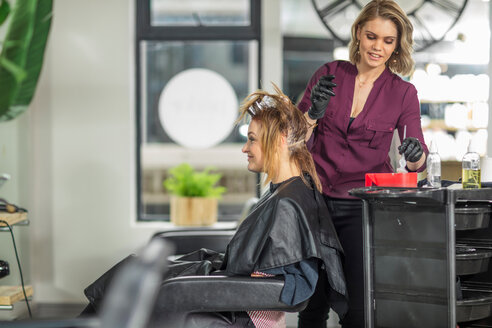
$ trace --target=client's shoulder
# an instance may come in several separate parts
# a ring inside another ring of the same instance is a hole
[[[308,176],[303,179],[299,176],[297,176],[288,180],[279,187],[277,191],[277,195],[278,199],[290,199],[299,202],[303,202],[307,200],[314,200],[314,192],[311,180]]]

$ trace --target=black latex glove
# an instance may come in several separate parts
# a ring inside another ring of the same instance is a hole
[[[416,162],[420,159],[423,154],[423,149],[421,144],[417,138],[411,137],[407,137],[398,148],[399,149],[399,153],[404,155],[406,160],[410,162]]]
[[[317,84],[312,88],[310,99],[312,104],[308,111],[309,118],[316,120],[323,117],[331,97],[335,96],[333,89],[336,85],[332,80],[334,79],[334,75],[327,75],[321,77]]]

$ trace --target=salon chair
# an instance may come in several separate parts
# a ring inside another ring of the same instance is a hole
[[[220,272],[215,272],[210,276],[185,276],[168,279],[160,283],[160,287],[156,288],[155,302],[151,308],[151,321],[147,327],[178,328],[188,328],[189,324],[186,320],[190,314],[237,312],[257,310],[258,311],[275,311],[298,312],[306,307],[308,300],[292,306],[286,305],[280,301],[280,296],[284,286],[284,277],[258,278],[243,276],[228,276]],[[235,229],[212,230],[202,229],[184,229],[179,231],[160,232],[154,235],[150,242],[163,240],[167,244],[173,243],[177,246],[171,254],[183,254],[204,247],[218,251],[223,251],[235,232]],[[252,199],[245,205],[242,217],[246,217],[259,199]],[[167,258],[170,252],[162,254],[162,258]],[[190,246],[190,238],[194,242]]]
[[[262,311],[273,311],[298,312],[305,308],[308,301],[302,302],[294,306],[286,305],[280,301],[280,296],[285,283],[283,277],[257,278],[246,276],[228,276],[221,272],[215,272],[209,276],[182,276],[159,281],[157,285],[151,281],[147,289],[150,296],[142,298],[140,294],[135,293],[135,288],[130,286],[122,280],[116,280],[124,274],[130,264],[134,262],[139,257],[129,256],[118,264],[120,268],[114,274],[115,279],[110,285],[108,294],[102,301],[101,315],[102,327],[144,327],[133,324],[126,326],[124,324],[131,321],[138,321],[134,318],[143,318],[150,317],[150,321],[146,327],[155,328],[179,328],[202,327],[188,324],[189,317],[197,314],[203,316],[207,313],[239,312],[255,310]],[[148,280],[149,276],[143,276],[141,272],[135,270],[126,281],[134,284],[138,281],[143,282]],[[169,244],[165,238],[153,238],[149,244],[162,242]],[[169,256],[170,252],[163,252],[160,256],[162,260]],[[129,313],[136,312],[139,307],[141,315],[129,315]],[[111,325],[107,324],[109,317],[113,320]],[[216,327],[213,325],[204,325],[208,327]],[[148,303],[150,298],[153,303]]]
[[[285,283],[283,277],[262,278],[254,278],[246,276],[228,276],[215,273],[210,276],[189,276],[172,278],[164,281],[160,288],[153,311],[153,316],[160,317],[159,323],[169,321],[168,313],[174,319],[173,324],[177,327],[184,327],[184,315],[191,313],[221,312],[258,311],[272,311],[299,312],[306,307],[308,300],[293,306],[286,305],[280,301],[280,296]],[[235,233],[237,226],[229,229],[192,228],[160,232],[153,234],[152,239],[163,239],[175,246],[175,254],[186,254],[204,248],[219,252],[225,252],[227,245]],[[238,225],[247,217],[258,202],[258,198],[250,198],[245,204],[238,221]],[[176,313],[182,313],[183,317],[176,320]]]

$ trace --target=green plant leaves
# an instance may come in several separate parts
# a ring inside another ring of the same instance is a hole
[[[10,6],[8,1],[6,0],[0,0],[0,26],[4,23],[8,16],[10,12]]]
[[[0,55],[0,97],[0,121],[10,120],[16,117],[26,110],[33,97],[41,70],[48,36],[51,25],[53,0],[17,0],[11,14],[7,31]]]
[[[183,163],[169,170],[170,176],[164,182],[164,187],[172,194],[184,197],[220,197],[226,190],[226,188],[222,186],[216,186],[222,175],[218,173],[211,173],[212,168],[206,168],[204,171],[200,172],[195,171],[189,164]]]

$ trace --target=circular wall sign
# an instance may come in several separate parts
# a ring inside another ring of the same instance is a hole
[[[238,113],[238,101],[235,91],[226,79],[216,72],[207,69],[195,68],[186,70],[174,76],[167,84],[160,95],[159,104],[159,116],[162,127],[173,141],[187,148],[206,148],[214,146],[224,140],[231,132]]]

